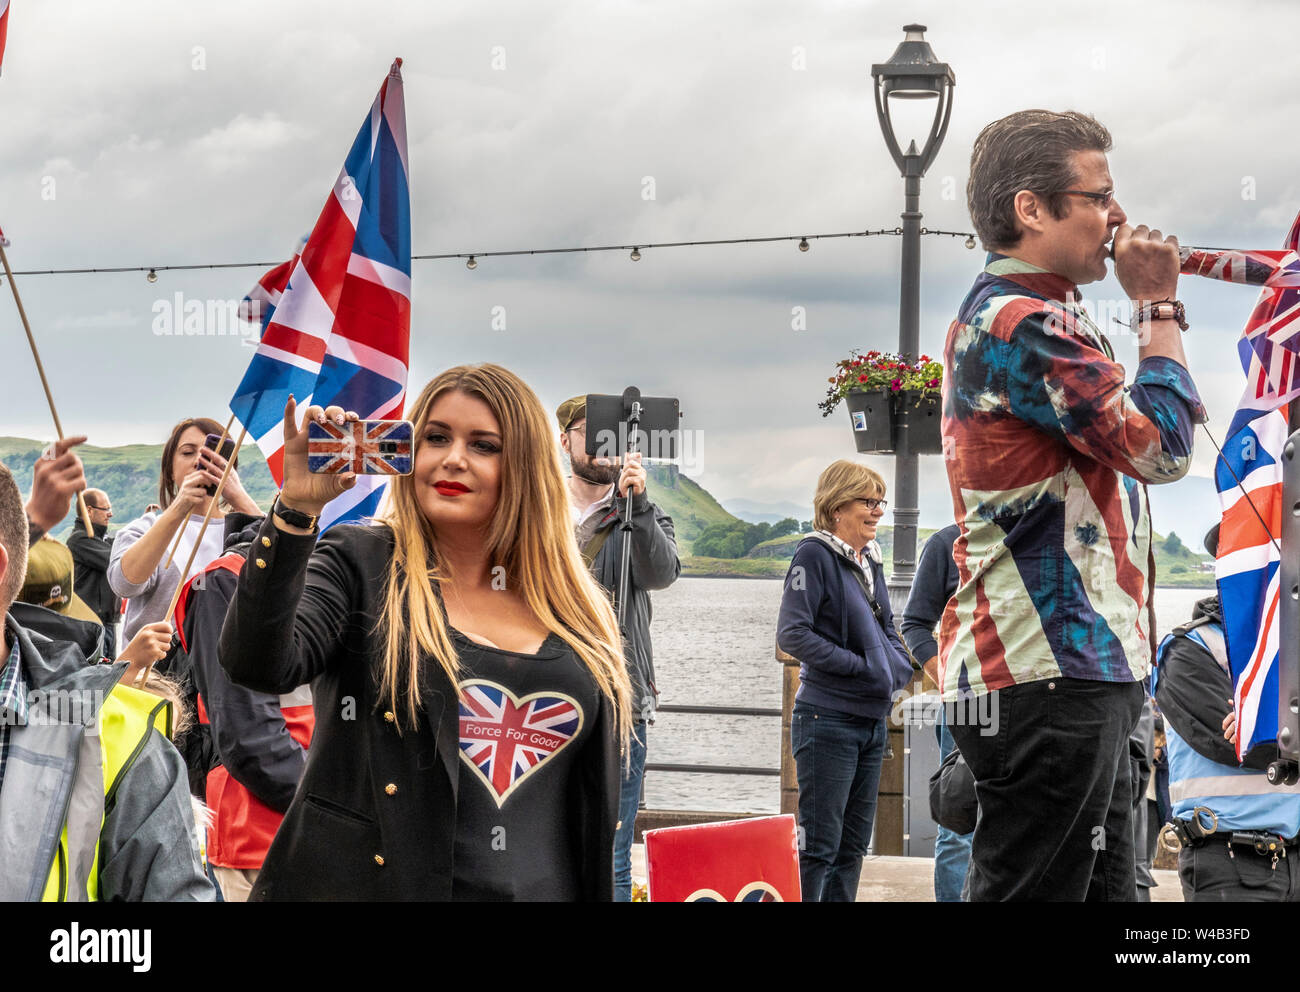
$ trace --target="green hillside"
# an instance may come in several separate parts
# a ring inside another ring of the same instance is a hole
[[[136,444],[107,448],[84,444],[76,449],[84,464],[88,485],[108,492],[114,509],[110,532],[142,515],[147,505],[156,502],[162,444]],[[45,447],[44,443],[24,438],[0,437],[0,459],[14,474],[19,490],[25,495],[30,491],[33,465]],[[277,488],[256,445],[246,443],[241,450],[239,473],[245,489],[263,507],[268,508]],[[66,519],[52,531],[53,536],[62,539],[72,527],[75,515],[75,504]]]
[[[647,465],[647,489],[651,500],[660,506],[673,520],[680,556],[684,559],[690,555],[692,543],[707,527],[716,524],[733,522],[738,520],[725,510],[709,493],[688,477],[683,475],[672,465]]]
[[[745,555],[735,558],[693,557],[693,543],[708,528],[715,525],[744,525],[727,511],[702,487],[671,465],[650,465],[647,472],[649,496],[673,518],[685,576],[783,578],[801,534],[792,534],[755,544]],[[161,444],[136,444],[110,448],[81,445],[77,450],[85,464],[88,483],[109,493],[115,509],[111,531],[141,515],[148,504],[156,501]],[[1186,547],[1176,535],[1155,535],[1157,585],[1170,587],[1213,588],[1213,575],[1200,567],[1211,559]],[[0,458],[13,472],[22,493],[30,491],[33,464],[45,445],[34,440],[0,436]],[[241,453],[240,476],[249,494],[264,507],[269,507],[276,488],[261,454],[253,444],[245,444]],[[882,526],[877,533],[887,575],[892,571],[892,527]],[[72,513],[54,530],[55,537],[64,538],[74,522]],[[919,532],[921,544],[934,532],[923,527]]]
[[[88,485],[105,490],[113,501],[114,517],[110,532],[140,516],[148,504],[156,501],[162,444],[137,444],[108,448],[85,444],[76,449],[85,466]],[[649,496],[673,517],[682,556],[689,554],[691,542],[707,526],[736,520],[694,481],[678,473],[675,466],[647,465]],[[21,493],[30,492],[33,466],[45,444],[31,439],[0,436],[0,458],[14,474]],[[261,505],[268,508],[276,489],[263,457],[254,444],[244,444],[240,458],[240,477],[247,491]],[[75,509],[52,533],[63,539],[72,526]]]
[[[805,534],[792,534],[757,544],[744,558],[728,559],[682,556],[683,574],[702,577],[784,578],[796,546]],[[1196,553],[1184,546],[1175,533],[1167,536],[1154,535],[1157,585],[1163,587],[1213,589],[1214,573],[1201,570],[1202,564],[1212,561],[1208,555]],[[876,535],[882,552],[885,575],[892,574],[893,527],[881,525]],[[919,531],[918,550],[935,531],[922,527]]]

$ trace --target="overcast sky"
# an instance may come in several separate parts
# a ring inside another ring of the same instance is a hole
[[[1092,112],[1113,132],[1112,175],[1129,216],[1203,246],[1276,247],[1300,204],[1294,46],[1300,11],[1290,2],[996,3],[740,2],[388,2],[362,6],[333,0],[154,4],[92,0],[13,0],[0,97],[0,219],[15,269],[283,260],[313,223],[394,55],[404,60],[416,254],[822,233],[895,226],[903,189],[874,117],[870,64],[888,59],[913,19],[958,79],[949,135],[922,188],[927,226],[969,231],[964,195],[971,141],[986,122],[1029,105]],[[457,362],[498,361],[524,376],[550,408],[571,394],[637,385],[643,393],[680,396],[686,426],[704,432],[691,473],[718,497],[809,503],[818,472],[834,458],[853,456],[846,413],[823,420],[817,408],[835,360],[853,348],[896,349],[899,238],[820,240],[805,254],[788,243],[647,251],[635,264],[623,253],[482,260],[475,272],[456,260],[414,262],[411,389]],[[221,417],[252,353],[236,336],[157,337],[151,329],[157,300],[239,299],[261,272],[245,269],[159,274],[23,276],[19,283],[66,428],[104,445],[162,441],[171,423],[191,414]],[[1219,439],[1243,387],[1233,344],[1255,299],[1254,290],[1185,278],[1179,288],[1192,322],[1187,353]],[[984,258],[954,238],[923,239],[922,350],[940,355],[945,331]],[[0,302],[0,346],[5,376],[0,433],[48,438],[53,430],[7,286]],[[1184,481],[1156,496],[1156,529],[1218,518],[1208,482]],[[941,526],[952,518],[941,459],[922,459],[922,526]],[[1085,299],[1103,302],[1123,296],[1113,277],[1085,289]],[[1209,477],[1214,451],[1199,432],[1193,475]],[[1133,371],[1136,346],[1117,338],[1119,357]],[[792,330],[792,308],[806,308],[807,329]],[[893,484],[892,459],[870,459]],[[505,329],[492,329],[493,308],[504,307]]]

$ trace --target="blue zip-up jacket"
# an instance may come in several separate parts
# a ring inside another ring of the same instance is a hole
[[[779,616],[777,641],[780,648],[800,661],[801,686],[796,698],[810,704],[863,717],[881,719],[889,713],[893,693],[905,687],[912,679],[912,668],[896,630],[881,564],[869,556],[876,597],[884,622],[877,622],[862,584],[853,573],[862,571],[854,560],[816,532],[799,543],[787,573]]]

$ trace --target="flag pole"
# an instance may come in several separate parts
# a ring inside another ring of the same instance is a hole
[[[180,528],[173,542],[164,566],[164,571],[171,566],[174,556],[188,524],[188,520]],[[230,429],[235,419],[233,412],[223,431],[217,447],[219,451],[224,442],[228,438]],[[214,494],[204,518],[205,525],[218,496]],[[223,473],[222,482],[226,479]],[[236,453],[238,448],[237,444]]]
[[[4,247],[4,243],[0,240],[0,260],[9,283],[33,356],[54,423],[59,441],[64,440],[64,435],[44,369],[25,310],[20,297]],[[79,514],[88,536],[93,536],[93,528],[85,502],[83,492],[79,491],[76,495]]]

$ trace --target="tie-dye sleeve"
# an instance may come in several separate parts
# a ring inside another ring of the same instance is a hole
[[[1194,425],[1206,419],[1201,399],[1186,369],[1168,357],[1152,357],[1141,362],[1132,385],[1126,385],[1124,367],[1106,356],[1079,323],[1050,306],[1020,319],[1006,349],[1006,396],[1012,413],[1098,462],[1150,484],[1178,481],[1190,467]]]

